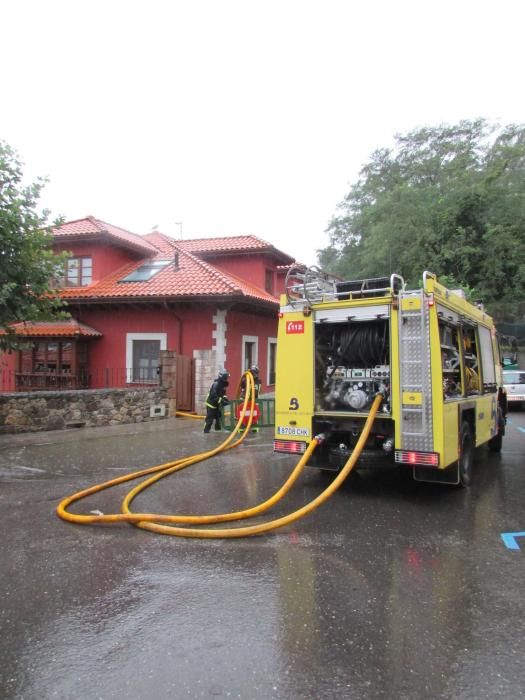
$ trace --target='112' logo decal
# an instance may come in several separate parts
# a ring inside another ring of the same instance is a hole
[[[287,321],[286,324],[286,334],[304,334],[304,321]]]

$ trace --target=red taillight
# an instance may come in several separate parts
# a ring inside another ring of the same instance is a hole
[[[431,453],[412,451],[407,451],[397,450],[395,453],[395,462],[413,465],[419,465],[431,467],[439,467],[439,453]]]
[[[299,453],[304,453],[306,449],[306,443],[299,441],[278,440],[274,440],[274,452]]]

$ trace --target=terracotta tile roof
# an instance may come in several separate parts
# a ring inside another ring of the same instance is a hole
[[[165,254],[172,255],[174,250],[180,250],[179,241],[157,231],[145,235],[144,238],[158,251]]]
[[[292,263],[294,259],[276,248],[271,244],[253,235],[246,235],[242,236],[236,236],[212,238],[187,240],[181,240],[176,242],[183,250],[196,254],[206,255],[215,254],[239,253],[266,252],[272,253],[283,260],[286,263]]]
[[[82,219],[66,222],[60,226],[53,229],[52,231],[54,238],[58,241],[65,241],[73,239],[85,239],[102,238],[144,254],[156,253],[155,247],[143,237],[131,232],[100,220],[92,216],[89,216]]]
[[[20,322],[11,324],[10,327],[17,336],[30,337],[99,337],[103,334],[88,325],[79,322],[72,318],[58,321],[48,322]],[[0,335],[5,335],[5,330],[0,330]]]
[[[157,298],[199,298],[216,297],[241,298],[262,301],[278,306],[278,300],[267,292],[229,273],[221,271],[190,253],[182,249],[179,242],[160,233],[147,234],[150,244],[156,248],[156,255],[144,260],[127,264],[102,280],[82,288],[65,288],[60,291],[60,297],[69,300],[101,300],[134,298],[138,299]],[[153,259],[159,260],[168,259],[173,261],[146,281],[126,282],[121,280]],[[175,255],[178,259],[176,267],[174,260]]]

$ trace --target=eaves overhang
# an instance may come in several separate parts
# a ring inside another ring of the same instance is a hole
[[[185,295],[145,296],[124,297],[120,296],[110,297],[104,296],[76,297],[69,297],[63,301],[69,304],[82,305],[100,305],[117,304],[121,305],[142,303],[146,304],[185,303],[192,303],[196,304],[203,303],[240,303],[268,308],[279,309],[279,300],[271,301],[267,299],[261,299],[243,294],[217,295],[212,294],[208,295]]]

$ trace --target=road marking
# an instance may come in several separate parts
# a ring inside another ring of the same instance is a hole
[[[525,428],[521,427],[522,426],[517,426],[517,429],[520,431],[525,433]]]
[[[516,532],[512,533],[501,533],[501,537],[503,541],[508,549],[516,550],[520,550],[520,547],[516,539],[518,537],[525,537],[525,532]]]
[[[20,465],[13,465],[15,469],[19,469],[38,473],[45,473],[45,470],[43,469],[31,467]]]

